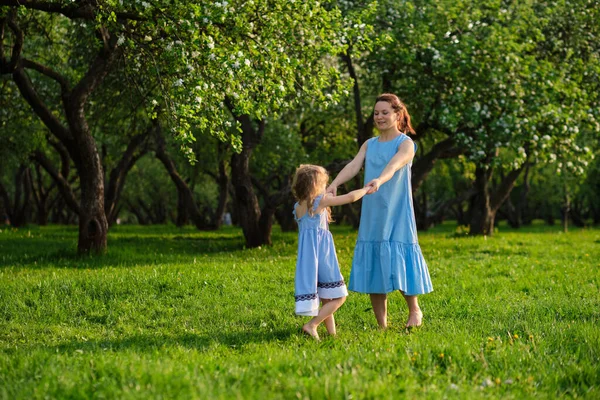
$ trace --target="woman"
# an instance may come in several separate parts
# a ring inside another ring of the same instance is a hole
[[[428,293],[433,290],[427,266],[418,243],[416,225],[412,201],[411,176],[411,164],[417,147],[405,133],[414,133],[408,112],[404,104],[394,94],[382,94],[376,100],[374,111],[374,122],[381,135],[366,141],[352,161],[344,167],[326,191],[335,195],[338,186],[353,178],[360,170],[365,161],[365,178],[366,186],[370,186],[369,196],[363,198],[359,231],[351,271],[349,289],[356,292],[369,293],[374,313],[381,329],[387,328],[387,294],[396,290],[401,291],[408,305],[409,315],[406,327],[410,328],[422,325],[423,315],[419,306],[417,295]]]

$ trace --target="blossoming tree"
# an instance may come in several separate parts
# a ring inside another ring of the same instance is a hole
[[[104,204],[104,174],[97,146],[88,123],[89,102],[110,71],[123,71],[125,90],[137,90],[146,95],[149,112],[165,113],[169,122],[168,128],[178,139],[191,160],[195,158],[188,144],[194,141],[191,126],[230,141],[241,153],[237,162],[241,171],[246,170],[254,144],[262,134],[263,125],[253,123],[292,105],[302,96],[322,97],[321,88],[335,86],[336,72],[323,62],[325,54],[336,54],[336,24],[338,13],[333,9],[327,9],[316,1],[218,1],[213,3],[115,0],[96,2],[0,0],[0,73],[10,75],[24,98],[53,135],[67,150],[77,169],[81,185],[78,251],[84,252],[105,252],[108,226]],[[252,245],[259,210],[249,179],[243,177],[236,185],[236,194],[251,206],[247,211],[250,223],[242,223],[248,244]],[[229,112],[235,113],[240,135],[229,129]]]

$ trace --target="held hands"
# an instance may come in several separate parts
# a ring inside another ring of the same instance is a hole
[[[335,197],[337,192],[337,186],[330,185],[326,190],[326,194],[330,194]]]
[[[378,178],[371,180],[366,186],[365,184],[365,188],[369,188],[367,194],[372,194],[378,191],[379,188],[381,184],[381,180]]]

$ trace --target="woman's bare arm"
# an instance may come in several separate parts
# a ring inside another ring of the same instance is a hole
[[[331,193],[335,196],[338,186],[348,181],[358,174],[362,167],[365,159],[367,147],[367,142],[364,142],[359,151],[351,162],[346,165],[340,172],[327,189],[327,193]]]

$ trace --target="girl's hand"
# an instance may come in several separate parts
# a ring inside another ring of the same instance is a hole
[[[381,180],[378,178],[372,180],[364,187],[370,187],[369,192],[368,190],[367,194],[372,194],[378,191],[379,188],[381,184]]]
[[[337,186],[329,186],[326,191],[326,193],[333,195],[331,196],[336,196],[337,190]]]

